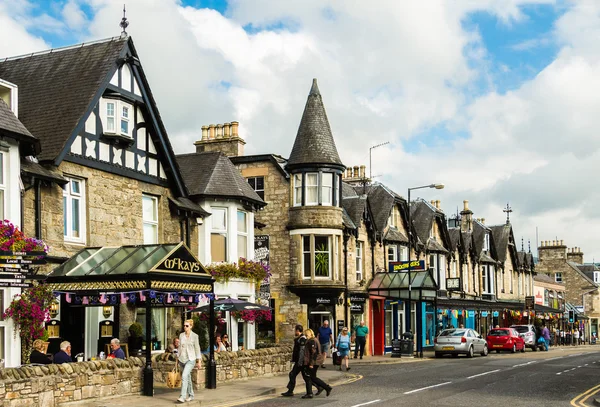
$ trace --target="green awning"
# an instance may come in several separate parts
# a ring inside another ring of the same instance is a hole
[[[408,272],[385,272],[375,274],[368,290],[370,295],[373,295],[396,299],[409,299],[409,285]],[[415,300],[429,301],[435,299],[437,292],[437,285],[430,271],[411,271],[410,299]]]
[[[133,289],[172,290],[186,290],[192,292],[208,293],[212,292],[213,278],[183,242],[176,244],[163,244],[109,247],[96,247],[83,249],[53,271],[47,278],[46,282],[56,291],[91,291],[104,292],[125,291]]]

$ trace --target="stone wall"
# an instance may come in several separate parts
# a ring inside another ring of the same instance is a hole
[[[31,406],[48,407],[54,407],[66,402],[77,401],[102,397],[140,393],[142,389],[142,372],[144,361],[138,358],[130,358],[126,360],[106,360],[54,365],[0,369],[0,401],[3,407]]]
[[[302,207],[293,207],[289,209],[289,220],[288,229],[298,229],[309,228],[313,229],[318,228],[343,229],[342,216],[342,208],[338,207],[318,206],[306,206]]]
[[[292,346],[277,346],[279,347],[268,348],[257,350],[249,350],[233,352],[227,352],[215,353],[215,358],[217,366],[217,382],[220,383],[246,379],[255,377],[276,375],[281,374],[287,374],[291,369],[291,364]],[[154,380],[155,384],[159,383],[166,384],[167,374],[174,369],[175,362],[171,361],[155,361]],[[206,376],[206,368],[208,365],[208,359],[206,355],[203,358],[202,369],[193,369],[192,378],[195,390],[205,387]]]

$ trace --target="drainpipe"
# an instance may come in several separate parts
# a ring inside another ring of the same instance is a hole
[[[35,179],[35,234],[38,239],[42,240],[42,231],[41,210],[41,182],[39,179]]]
[[[191,244],[191,227],[190,220],[189,216],[186,216],[186,234],[185,239],[187,247],[189,248]]]
[[[184,221],[182,220],[180,220],[180,241],[184,242]]]
[[[345,281],[344,294],[344,317],[346,320],[346,326],[350,327],[350,319],[348,303],[348,264],[347,266],[348,247],[349,233],[344,233],[343,240],[344,267],[344,277]]]

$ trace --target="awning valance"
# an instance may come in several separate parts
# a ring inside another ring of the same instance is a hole
[[[376,273],[369,287],[369,294],[388,298],[401,299],[409,299],[409,285],[408,272],[383,272],[385,273]],[[410,299],[427,301],[435,299],[437,292],[437,286],[430,271],[415,271],[411,272],[411,282]]]
[[[206,272],[204,267],[182,241],[178,244],[164,244],[110,247],[96,247],[83,249],[57,268],[47,277],[46,282],[56,291],[82,292],[86,291],[103,292],[113,292],[137,290],[178,291],[186,291],[192,293],[213,293],[213,277]]]

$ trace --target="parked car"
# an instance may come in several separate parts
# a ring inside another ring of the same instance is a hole
[[[496,328],[491,330],[487,336],[487,342],[489,349],[494,349],[498,353],[503,350],[507,350],[513,353],[518,351],[525,352],[525,341],[514,328]]]
[[[460,354],[464,354],[471,358],[476,352],[486,357],[488,354],[488,345],[481,335],[471,329],[457,328],[443,330],[439,336],[434,339],[434,349],[436,357],[440,357],[445,354],[451,354],[456,357]]]
[[[525,341],[525,346],[535,351],[540,350],[545,350],[544,346],[537,343],[538,337],[535,325],[514,325],[509,328],[514,328]]]

